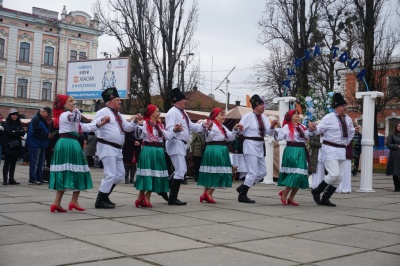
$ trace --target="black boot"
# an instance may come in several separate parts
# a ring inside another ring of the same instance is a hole
[[[394,175],[393,175],[394,191],[395,192],[400,192],[400,184],[399,177]]]
[[[115,206],[108,204],[105,200],[106,195],[107,197],[107,193],[103,193],[99,191],[95,204],[95,208],[98,208],[111,209],[115,208]]]
[[[184,178],[181,183],[181,184],[186,185],[188,184],[187,179],[187,177],[184,177]]]
[[[182,180],[178,179],[173,179],[172,182],[170,190],[170,193],[168,201],[168,205],[184,205],[188,204],[186,202],[182,202],[177,198]]]
[[[330,185],[329,185],[326,191],[323,195],[321,201],[321,205],[332,207],[336,207],[336,204],[333,203],[329,201],[330,198],[336,190],[337,188]]]
[[[111,199],[110,201],[109,196],[112,192],[116,185],[114,183],[109,193],[104,193],[106,194],[105,199],[105,200],[109,205],[113,206],[117,205],[115,203],[111,202]]]
[[[165,192],[156,193],[159,195],[166,201],[168,202],[169,200],[168,193],[166,192]]]
[[[248,194],[249,187],[243,184],[236,190],[239,192],[238,201],[244,203],[255,203],[255,200],[251,200],[251,199],[247,197],[247,192]]]
[[[3,178],[3,185],[8,185],[7,178]]]
[[[244,184],[242,184],[238,187],[237,187],[236,191],[240,194],[242,191]]]
[[[319,186],[311,191],[314,200],[319,206],[321,203],[320,195],[328,185],[325,181],[323,181],[318,185]]]
[[[20,183],[16,181],[16,180],[12,178],[12,180],[10,177],[9,182],[9,184],[12,185],[20,185]]]

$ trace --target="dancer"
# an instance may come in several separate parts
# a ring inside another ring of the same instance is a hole
[[[346,115],[347,104],[343,97],[340,93],[334,93],[332,105],[335,108],[334,112],[325,115],[317,126],[313,123],[309,122],[310,137],[313,134],[324,134],[322,146],[320,150],[321,154],[321,159],[324,163],[325,168],[328,173],[318,187],[312,190],[312,194],[315,202],[319,205],[334,207],[337,206],[329,200],[342,180],[343,177],[344,165],[346,158],[346,147],[351,143],[355,130],[351,118]],[[324,192],[321,200],[320,194]]]
[[[53,104],[54,124],[54,128],[59,129],[60,138],[55,145],[51,161],[50,170],[49,189],[56,190],[56,195],[53,203],[50,208],[50,212],[67,212],[61,205],[61,201],[65,191],[68,190],[73,190],[71,201],[68,208],[70,210],[85,211],[78,202],[80,191],[93,188],[92,181],[89,168],[79,142],[79,132],[91,132],[109,122],[109,117],[103,117],[103,121],[98,123],[94,121],[90,123],[81,123],[81,114],[79,109],[75,108],[75,102],[73,97],[66,95],[57,95]]]
[[[139,137],[143,140],[144,145],[140,155],[137,167],[137,173],[135,187],[139,192],[138,198],[135,202],[136,207],[152,207],[150,200],[151,192],[164,193],[168,192],[169,188],[168,172],[164,152],[163,140],[165,139],[170,140],[180,134],[179,132],[182,131],[182,127],[178,123],[173,127],[173,131],[169,132],[167,131],[159,120],[160,116],[159,108],[155,105],[149,103],[144,114],[144,121],[143,126],[139,132],[142,131]]]
[[[243,131],[243,126],[239,124],[235,125],[232,132],[227,129],[223,124],[226,115],[225,111],[218,107],[213,109],[209,116],[209,120],[213,122],[212,128],[204,131],[207,144],[206,148],[204,152],[199,172],[198,182],[197,184],[204,187],[204,192],[200,198],[200,202],[216,203],[213,197],[213,193],[216,188],[232,187],[232,167],[229,156],[229,152],[227,146],[227,142],[234,140],[239,130]]]
[[[305,145],[305,141],[309,139],[309,133],[305,126],[301,125],[298,110],[290,110],[285,115],[282,127],[281,129],[277,129],[274,136],[277,141],[286,140],[288,145],[284,149],[278,182],[278,186],[287,186],[284,190],[279,193],[283,205],[288,205],[299,206],[299,204],[293,200],[294,198],[299,189],[299,188],[304,189],[309,188],[308,177],[308,164],[307,160],[308,152]]]

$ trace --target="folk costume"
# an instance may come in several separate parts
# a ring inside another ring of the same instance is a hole
[[[152,115],[157,108],[157,106],[150,104],[147,108],[145,113],[143,126],[138,130],[139,136],[137,136],[143,140],[143,148],[139,157],[137,169],[136,181],[134,187],[138,190],[155,192],[159,193],[168,192],[169,188],[168,171],[165,158],[163,140],[165,139],[170,140],[175,137],[176,137],[181,133],[169,132],[164,128],[161,122],[153,123],[150,119],[151,113]]]
[[[290,110],[285,116],[281,129],[276,131],[274,136],[277,141],[285,140],[287,141],[287,145],[284,150],[278,181],[278,186],[284,186],[294,188],[299,188],[304,189],[309,188],[308,177],[308,171],[307,152],[305,144],[305,141],[309,139],[309,133],[305,126],[299,124],[295,127],[291,121],[292,117],[296,110]]]
[[[265,160],[265,146],[264,137],[267,135],[274,135],[275,129],[271,129],[271,125],[267,118],[264,114],[259,115],[253,112],[254,113],[249,113],[243,116],[239,123],[243,125],[244,129],[242,133],[244,137],[243,150],[245,161],[248,167],[248,171],[244,183],[236,189],[239,194],[238,199],[239,202],[250,203],[255,203],[255,201],[248,198],[247,195],[248,190],[256,183],[266,176],[267,172]],[[253,110],[259,105],[263,104],[263,100],[257,95],[253,95],[250,100]]]
[[[199,172],[198,183],[199,186],[203,186],[207,188],[215,188],[232,187],[232,167],[227,146],[227,142],[234,140],[238,131],[229,131],[224,125],[220,125],[215,119],[222,110],[221,108],[214,108],[209,119],[214,122],[211,130],[205,130],[204,133],[205,140],[207,143],[203,156]]]
[[[345,159],[346,161],[346,148],[351,142],[354,135],[355,131],[351,118],[346,115],[343,117],[339,116],[335,111],[324,116],[321,121],[316,127],[315,134],[319,134],[323,133],[324,135],[322,146],[320,150],[321,154],[321,161],[324,161],[325,168],[328,173],[318,187],[312,190],[313,197],[315,202],[320,205],[335,207],[336,205],[330,202],[329,200],[341,182],[343,178]],[[343,97],[340,93],[335,93],[333,97],[333,106],[335,109],[343,105],[347,104]],[[326,191],[323,195],[321,200],[319,195],[326,189]]]
[[[167,131],[172,131],[176,124],[181,124],[183,129],[180,134],[170,140],[166,140],[166,150],[171,159],[174,169],[173,178],[170,189],[170,193],[168,201],[168,205],[186,205],[186,202],[182,202],[177,199],[181,183],[187,171],[187,167],[185,158],[187,151],[187,146],[186,146],[190,139],[190,131],[197,132],[203,131],[203,124],[197,124],[192,122],[184,110],[174,106],[167,113],[165,118]],[[172,89],[172,102],[176,103],[186,98],[179,88]]]
[[[110,116],[110,122],[98,129],[98,139],[96,147],[97,153],[103,164],[104,177],[102,179],[95,205],[96,208],[115,208],[115,204],[109,200],[109,196],[116,185],[124,179],[125,171],[123,161],[122,149],[125,139],[125,132],[130,132],[137,129],[137,124],[133,122],[128,122],[122,117],[118,110],[108,107],[104,107],[96,113],[93,121],[100,122],[102,117]],[[107,89],[102,92],[102,96],[105,103],[112,99],[119,97],[117,89],[113,87]]]
[[[81,123],[81,113],[77,108],[72,111],[64,110],[64,106],[69,97],[68,95],[58,95],[53,109],[54,119],[54,126],[59,129],[60,139],[56,142],[50,165],[49,189],[58,191],[65,190],[76,190],[80,191],[93,188],[93,186],[89,168],[78,140],[79,133],[86,132],[91,132],[97,129],[96,124],[94,121],[88,124],[86,123]]]

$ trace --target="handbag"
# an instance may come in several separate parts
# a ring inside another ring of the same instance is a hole
[[[10,149],[15,149],[13,148],[21,147],[21,144],[19,140],[14,139],[14,140],[7,141],[7,143]]]

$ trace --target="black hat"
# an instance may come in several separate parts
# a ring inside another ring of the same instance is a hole
[[[254,109],[259,105],[264,103],[264,102],[260,97],[260,96],[256,94],[254,95],[250,98],[250,102],[252,106],[252,109]]]
[[[103,101],[106,103],[111,100],[115,98],[119,97],[119,95],[117,89],[114,87],[110,87],[103,91],[101,95],[102,95]]]
[[[181,92],[179,88],[174,88],[171,92],[171,97],[172,103],[175,103],[183,99],[187,99],[183,93]]]
[[[335,93],[332,98],[332,102],[333,108],[336,108],[342,105],[348,104],[347,103],[344,99],[342,95],[343,94],[337,93]]]

